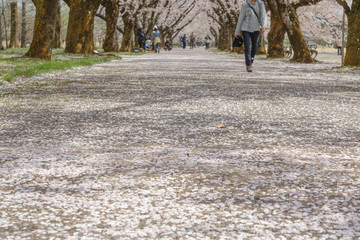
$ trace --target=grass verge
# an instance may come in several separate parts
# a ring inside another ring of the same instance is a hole
[[[45,73],[62,70],[70,69],[75,67],[86,66],[92,65],[117,59],[122,59],[119,57],[102,57],[89,55],[87,56],[68,54],[64,53],[62,49],[53,51],[53,56],[51,61],[47,61],[38,59],[32,59],[23,57],[27,49],[11,49],[0,52],[0,86],[5,82],[9,82],[13,81],[18,77],[30,77]]]
[[[84,58],[68,60],[58,61],[40,61],[35,64],[31,64],[27,66],[23,66],[19,65],[14,67],[10,72],[3,77],[3,80],[8,82],[13,81],[17,77],[30,77],[35,76],[40,74],[54,71],[70,69],[76,67],[93,65],[99,63],[117,59],[113,57],[111,59],[110,57],[100,58],[84,57]]]

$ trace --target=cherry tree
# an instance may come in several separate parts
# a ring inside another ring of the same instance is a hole
[[[105,15],[103,18],[106,22],[106,33],[103,47],[105,52],[117,52],[119,49],[118,38],[117,29],[117,25],[120,12],[119,5],[119,0],[104,0],[100,3],[104,6],[105,10]],[[97,16],[102,15],[100,16],[104,16],[99,13]],[[101,9],[100,12],[102,12]]]
[[[236,0],[208,0],[207,16],[212,19],[212,26],[210,30],[217,41],[218,47],[221,50],[231,50],[231,44],[236,27],[239,11],[240,13],[241,3],[244,1]]]
[[[82,54],[93,54],[93,50],[95,49],[94,38],[94,24],[95,14],[99,6],[100,6],[101,0],[63,0],[70,8],[68,25],[66,39],[66,45],[65,52],[69,53]]]
[[[194,0],[189,1],[179,0],[169,1],[169,4],[165,11],[160,12],[159,16],[154,23],[156,23],[164,37],[163,39],[167,38],[172,40],[182,31],[193,22],[200,13],[204,6],[203,2]]]
[[[107,22],[107,27],[104,45],[105,51],[109,51],[108,44],[115,43],[115,37],[109,37],[116,35],[116,30],[122,34],[122,41],[120,49],[122,51],[129,51],[137,42],[136,30],[141,27],[149,38],[155,25],[158,27],[163,37],[163,40],[167,38],[173,39],[187,26],[192,23],[192,22],[201,11],[201,2],[194,0],[142,0],[138,1],[120,0],[103,0],[102,3],[103,8],[100,7],[96,15],[97,16]],[[110,48],[111,52],[115,50],[114,48]]]
[[[18,9],[17,2],[16,0],[12,0],[10,4],[11,12],[11,30],[10,39],[10,43],[9,47],[12,48],[17,48],[21,45],[20,44],[18,37],[19,33],[18,25]]]
[[[272,0],[266,0],[265,3],[270,12],[270,30],[267,37],[268,41],[268,57],[273,58],[283,58],[284,56],[284,42],[286,31],[284,27],[281,19],[278,13],[278,9],[277,6],[276,1]]]
[[[55,25],[55,31],[53,39],[52,47],[55,48],[60,48],[62,47],[61,32],[61,5],[59,0],[56,6],[56,10]]]
[[[348,37],[346,46],[347,52],[346,50],[346,55],[344,63],[345,66],[360,66],[360,0],[353,0],[351,6],[344,0],[336,0],[344,9],[345,13],[348,18]]]
[[[266,0],[267,9],[271,11],[271,27],[268,40],[269,40],[269,49],[271,57],[283,57],[283,40],[286,32],[288,36],[294,52],[294,56],[292,60],[299,62],[311,62],[315,61],[311,57],[310,52],[304,39],[296,11],[300,7],[315,4],[322,0]],[[224,50],[230,50],[231,39],[237,22],[236,22],[241,5],[245,1],[233,0],[209,0],[208,16],[217,24],[218,29],[210,29],[214,36],[215,35],[218,40],[219,49]],[[265,48],[262,39],[259,40],[259,51],[265,52]]]
[[[310,63],[315,61],[311,56],[310,51],[304,38],[300,25],[299,19],[296,10],[300,7],[308,6],[319,2],[322,0],[275,0],[274,4],[275,3],[277,7],[278,12],[278,16],[279,16],[282,22],[287,34],[294,52],[292,60],[296,62],[305,63]]]
[[[26,56],[34,58],[39,58],[49,60],[51,59],[52,50],[51,46],[54,34],[55,26],[55,19],[57,10],[56,6],[58,5],[59,0],[32,0],[36,8],[36,14],[35,19],[33,39],[30,47],[26,55]]]

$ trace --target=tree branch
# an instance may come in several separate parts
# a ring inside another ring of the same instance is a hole
[[[343,7],[345,12],[347,15],[350,14],[351,10],[349,6],[345,0],[336,0],[337,3]]]

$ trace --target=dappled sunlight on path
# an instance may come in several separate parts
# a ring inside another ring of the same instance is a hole
[[[253,74],[245,71],[243,56],[234,57],[224,53],[207,52],[203,49],[174,49],[173,51],[126,57],[122,60],[45,75],[0,87],[0,239],[48,239],[52,238],[83,239],[250,239],[292,239],[360,239],[360,78],[357,72],[340,72],[332,70],[334,63],[293,64],[283,60],[256,59]],[[227,128],[215,128],[220,122]]]

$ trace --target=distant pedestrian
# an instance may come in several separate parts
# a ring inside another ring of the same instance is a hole
[[[138,28],[137,36],[138,38],[139,47],[144,49],[145,50],[146,35],[145,34],[141,28]]]
[[[167,39],[164,44],[164,50],[171,51],[172,49],[172,43],[170,39]]]
[[[210,46],[210,43],[211,39],[209,35],[208,34],[205,38],[205,49],[208,50]]]
[[[196,40],[195,41],[196,38],[193,32],[192,32],[189,38],[190,40],[189,39],[190,43],[190,49],[193,49],[194,47],[195,42]]]
[[[155,53],[160,53],[161,36],[160,32],[157,27],[156,25],[154,28],[154,30],[152,34],[152,40],[154,47]]]
[[[182,36],[183,49],[186,49],[186,46],[187,38],[185,33],[183,37]]]
[[[246,0],[246,2],[242,4],[236,29],[235,33],[235,37],[239,36],[241,30],[244,40],[246,69],[248,72],[252,72],[252,66],[256,52],[257,52],[258,42],[260,31],[265,33],[266,19],[266,12],[264,2],[260,0]]]
[[[337,42],[336,40],[336,46],[338,50],[338,55],[342,55],[342,41],[338,40]]]

